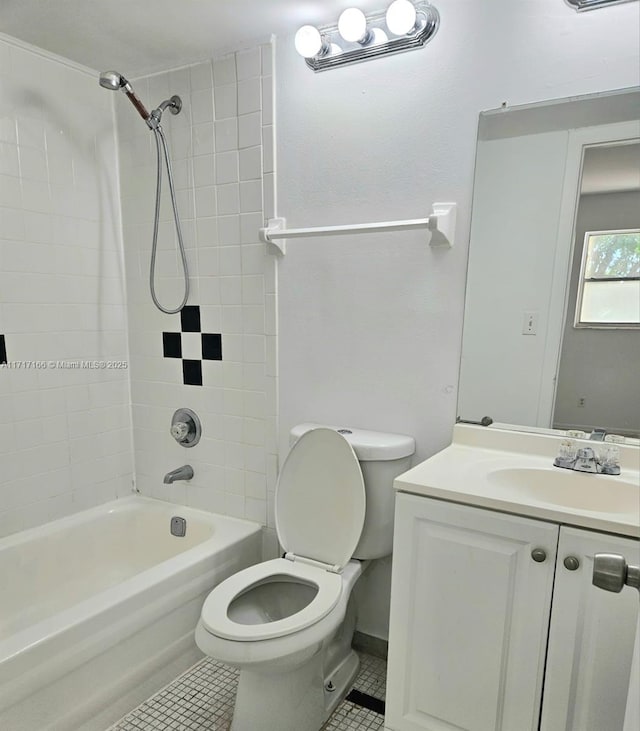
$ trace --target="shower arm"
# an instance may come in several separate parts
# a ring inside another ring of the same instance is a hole
[[[161,118],[164,111],[168,108],[173,115],[178,114],[181,110],[182,106],[182,102],[179,96],[175,95],[168,99],[161,102],[159,106],[150,113],[148,111],[143,103],[135,93],[129,83],[126,81],[122,88],[128,98],[143,119],[151,130],[157,129],[160,125]]]
[[[145,120],[150,129],[153,130],[157,129],[160,125],[162,114],[167,108],[173,115],[177,115],[182,110],[182,102],[180,97],[174,94],[172,97],[161,102],[159,106],[151,112]]]

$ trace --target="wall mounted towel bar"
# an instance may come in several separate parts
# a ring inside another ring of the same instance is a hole
[[[456,211],[456,203],[434,203],[432,214],[428,218],[407,220],[306,228],[286,229],[286,218],[276,218],[268,220],[268,226],[259,230],[260,240],[268,244],[270,252],[284,255],[286,251],[286,240],[293,238],[303,238],[323,236],[389,232],[425,229],[430,232],[429,244],[433,247],[452,247],[455,233]]]

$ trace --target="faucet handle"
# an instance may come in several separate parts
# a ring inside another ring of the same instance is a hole
[[[180,442],[184,441],[189,434],[189,427],[187,423],[183,422],[174,422],[171,427],[170,432],[173,437],[176,441]]]
[[[576,459],[577,450],[575,442],[568,439],[564,439],[560,443],[557,455],[554,461],[554,466],[563,468],[572,469]]]
[[[620,452],[619,447],[615,444],[609,446],[605,449],[601,459],[601,473],[611,475],[620,475]]]

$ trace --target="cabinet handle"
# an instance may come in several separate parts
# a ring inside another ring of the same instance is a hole
[[[593,585],[605,590],[618,593],[626,585],[634,587],[640,591],[640,566],[632,566],[627,563],[625,557],[617,554],[597,553],[594,557],[594,563],[592,581]]]
[[[578,569],[580,565],[580,562],[578,558],[574,556],[568,556],[564,559],[563,563],[566,569],[570,571],[574,571]]]
[[[531,555],[532,559],[536,562],[540,563],[545,561],[547,557],[546,551],[540,548],[532,549]]]

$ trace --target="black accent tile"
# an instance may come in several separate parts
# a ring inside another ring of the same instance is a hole
[[[182,358],[182,352],[181,333],[164,332],[162,333],[163,339],[163,355],[167,358]]]
[[[202,351],[203,359],[208,360],[222,360],[222,338],[221,334],[212,334],[204,333],[201,335],[202,341]]]
[[[352,689],[347,696],[346,700],[379,714],[385,715],[385,701],[379,699],[355,689]]]
[[[201,332],[201,324],[200,309],[198,305],[184,306],[180,313],[181,321],[181,328],[182,332]]]
[[[198,360],[182,360],[183,374],[183,383],[187,385],[203,386],[202,373],[202,362]]]
[[[0,364],[7,363],[6,345],[5,340],[5,336],[0,334]]]

